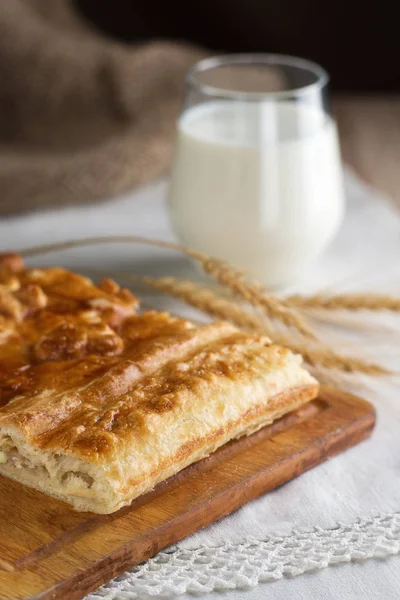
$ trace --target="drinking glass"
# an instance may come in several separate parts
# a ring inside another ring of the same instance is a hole
[[[181,242],[214,257],[222,258],[243,269],[253,278],[268,286],[277,286],[292,282],[302,271],[332,241],[340,226],[344,212],[344,200],[341,165],[337,131],[328,103],[328,75],[322,67],[305,59],[278,55],[250,54],[214,57],[203,60],[188,71],[185,102],[177,125],[177,137],[168,195],[168,205],[173,227]]]

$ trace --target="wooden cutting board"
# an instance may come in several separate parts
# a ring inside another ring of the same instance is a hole
[[[76,513],[65,504],[5,478],[0,478],[0,600],[31,599],[78,599],[133,565],[153,556],[160,550],[230,513],[252,499],[279,486],[367,437],[375,424],[375,411],[368,402],[340,391],[323,387],[318,399],[247,438],[229,443],[207,459],[189,467],[154,490],[113,515],[100,516],[89,513]]]

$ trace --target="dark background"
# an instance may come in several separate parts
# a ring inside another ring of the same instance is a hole
[[[107,34],[121,40],[136,42],[167,38],[190,41],[219,52],[269,52],[290,54],[314,60],[323,65],[331,75],[332,86],[335,90],[367,92],[400,91],[400,44],[398,6],[394,1],[355,2],[340,0],[326,2],[319,0],[187,0],[183,2],[160,0],[75,0],[75,4],[86,18]]]

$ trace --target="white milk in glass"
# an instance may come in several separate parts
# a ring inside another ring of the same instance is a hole
[[[220,101],[210,102],[193,107],[184,112],[178,123],[178,135],[169,193],[169,202],[174,229],[183,243],[213,256],[226,259],[235,265],[243,268],[256,279],[268,285],[277,285],[289,281],[332,240],[340,226],[344,209],[341,168],[335,122],[320,109],[288,102],[272,103]]]

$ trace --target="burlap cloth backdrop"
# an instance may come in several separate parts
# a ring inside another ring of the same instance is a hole
[[[186,69],[201,56],[201,51],[188,46],[157,42],[136,46],[119,44],[90,29],[74,12],[67,0],[2,0],[0,4],[0,214],[5,213],[93,200],[120,192],[152,179],[164,172],[170,161],[175,117],[178,111],[183,90],[183,79]]]

